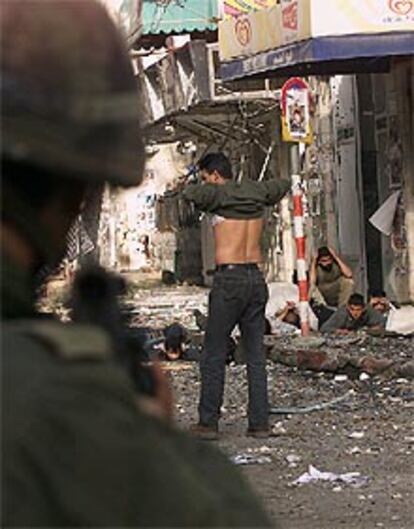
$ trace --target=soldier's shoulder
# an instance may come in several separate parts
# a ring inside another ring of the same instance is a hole
[[[65,324],[56,320],[29,319],[25,320],[16,320],[4,323],[2,330],[3,346],[6,351],[10,348],[32,348],[43,350],[51,355],[51,358],[58,358],[69,361],[91,360],[102,361],[109,359],[112,354],[112,344],[109,336],[105,330],[93,325],[81,324]]]

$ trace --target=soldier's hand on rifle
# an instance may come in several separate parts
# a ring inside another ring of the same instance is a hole
[[[138,404],[142,411],[168,422],[172,422],[173,418],[173,396],[171,387],[168,379],[158,362],[154,362],[151,366],[146,366],[150,369],[155,382],[154,387],[154,395],[152,396],[144,395],[140,394],[137,396]]]

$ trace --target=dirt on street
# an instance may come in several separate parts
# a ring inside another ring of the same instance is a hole
[[[220,425],[220,441],[211,442],[238,463],[241,471],[250,482],[277,527],[288,529],[316,528],[321,529],[375,529],[410,529],[414,527],[413,474],[414,431],[413,426],[414,396],[413,381],[388,371],[376,376],[313,372],[279,364],[269,359],[267,365],[270,403],[274,407],[299,407],[328,402],[346,396],[328,408],[307,413],[271,415],[273,436],[263,440],[246,437],[247,384],[244,366],[234,364],[227,366],[225,394]],[[196,329],[193,312],[196,307],[206,314],[208,290],[192,286],[170,287],[150,285],[147,289],[138,284],[129,292],[128,303],[135,307],[137,325],[162,328],[176,320],[186,327]],[[198,362],[163,362],[174,389],[176,423],[183,431],[196,421],[200,380]],[[372,353],[375,357],[407,362],[414,359],[414,338],[369,338],[352,345],[344,343],[343,349],[353,355]],[[311,467],[323,472],[331,472],[335,474],[358,473],[363,482],[356,485],[338,481],[316,481],[299,485],[293,483]],[[294,342],[283,336],[279,342],[280,350],[294,349]],[[277,338],[274,347],[279,347]]]
[[[212,442],[230,457],[245,456],[244,460],[259,461],[238,466],[250,482],[277,526],[286,529],[316,528],[337,529],[346,528],[361,529],[382,528],[409,529],[414,526],[413,479],[414,432],[413,427],[414,395],[412,380],[386,375],[352,380],[346,376],[333,373],[317,373],[284,366],[268,360],[269,393],[271,405],[297,407],[330,401],[349,392],[348,397],[331,408],[306,414],[272,415],[271,422],[275,436],[265,440],[259,440],[246,437],[247,384],[244,365],[231,365],[227,367],[225,395],[220,426],[221,436],[219,442]],[[136,302],[145,308],[149,321],[154,322],[154,313],[159,324],[173,317],[188,326],[194,325],[192,311],[195,305],[206,312],[208,290],[191,287],[174,287],[169,289],[154,289],[138,292]],[[197,362],[164,362],[174,388],[177,425],[184,430],[197,420],[197,409],[200,378]],[[363,355],[370,351],[375,357],[414,360],[414,338],[394,339],[373,338],[361,347]],[[319,470],[340,474],[356,472],[368,479],[361,487],[337,482],[318,481],[301,485],[292,485],[295,480],[308,471],[309,464]],[[168,308],[169,300],[174,300],[174,311]],[[288,347],[287,339],[282,339],[284,348]]]

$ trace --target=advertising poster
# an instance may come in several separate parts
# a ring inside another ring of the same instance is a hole
[[[295,142],[312,143],[312,132],[310,120],[310,89],[306,82],[299,78],[290,78],[284,85],[282,89],[282,96],[281,100],[282,110],[281,114],[282,118],[282,140],[288,142]]]

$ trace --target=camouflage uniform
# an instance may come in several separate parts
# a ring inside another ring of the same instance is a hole
[[[108,335],[99,327],[77,324],[69,325],[39,318],[34,309],[33,276],[3,251],[2,256],[2,437],[2,526],[99,526],[190,527],[269,526],[268,518],[241,477],[223,455],[139,410],[130,379],[113,361],[113,348]],[[106,180],[122,186],[140,183],[143,165],[143,150],[138,127],[139,109],[129,60],[119,38],[103,8],[89,0],[23,1],[2,2],[2,63],[3,129],[2,160],[28,164],[71,178],[98,183]],[[52,252],[48,245],[47,226],[42,225],[29,205],[8,191],[1,217],[20,230],[46,264]]]

